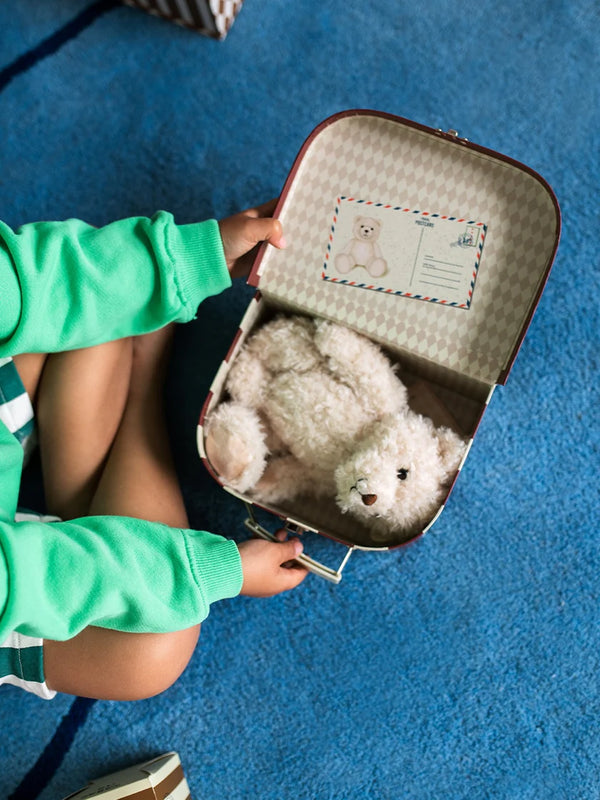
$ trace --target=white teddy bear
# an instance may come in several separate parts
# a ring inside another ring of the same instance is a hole
[[[380,220],[369,217],[357,216],[353,228],[354,237],[335,258],[335,266],[339,273],[346,274],[356,267],[364,267],[372,277],[382,277],[387,271],[387,263],[384,259],[377,241],[379,237],[381,226]]]
[[[296,316],[278,316],[250,337],[232,364],[226,385],[231,399],[221,404],[209,415],[205,425],[206,456],[223,481],[241,493],[250,492],[253,497],[266,503],[278,503],[303,495],[334,497],[342,512],[348,512],[367,524],[375,540],[385,540],[391,533],[415,531],[434,517],[467,449],[463,440],[448,427],[435,428],[431,420],[413,412],[408,405],[406,388],[379,347],[365,337],[335,323]]]

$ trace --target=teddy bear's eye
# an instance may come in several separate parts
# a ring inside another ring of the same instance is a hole
[[[408,475],[408,470],[402,468],[397,471],[397,476],[399,480],[403,481],[407,479]]]

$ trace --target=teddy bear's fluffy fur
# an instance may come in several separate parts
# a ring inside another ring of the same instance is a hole
[[[435,514],[466,450],[464,441],[449,428],[435,428],[431,420],[409,410],[406,388],[379,347],[368,339],[336,323],[297,316],[280,316],[253,333],[232,364],[226,386],[231,399],[217,406],[205,424],[205,449],[210,462],[227,485],[266,503],[278,503],[302,495],[334,497],[340,509],[364,521],[379,540],[394,532],[409,531],[429,521]]]

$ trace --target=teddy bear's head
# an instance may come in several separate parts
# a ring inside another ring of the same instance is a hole
[[[373,218],[360,216],[355,218],[354,227],[354,235],[358,240],[375,242],[379,236],[381,226],[381,222]]]
[[[338,505],[344,513],[349,513],[367,523],[374,538],[383,541],[392,534],[400,532],[415,533],[418,526],[428,524],[436,513],[467,449],[464,441],[449,428],[435,428],[431,420],[408,410],[402,414],[385,418],[371,426],[351,455],[337,467],[335,474]]]

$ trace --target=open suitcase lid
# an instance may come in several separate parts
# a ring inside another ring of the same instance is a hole
[[[275,214],[281,219],[288,245],[284,251],[262,246],[248,281],[283,306],[346,324],[374,339],[488,385],[505,382],[549,274],[560,236],[560,210],[551,188],[538,174],[520,163],[459,138],[454,132],[443,133],[382,112],[355,110],[337,114],[320,124],[305,142],[286,181]]]

